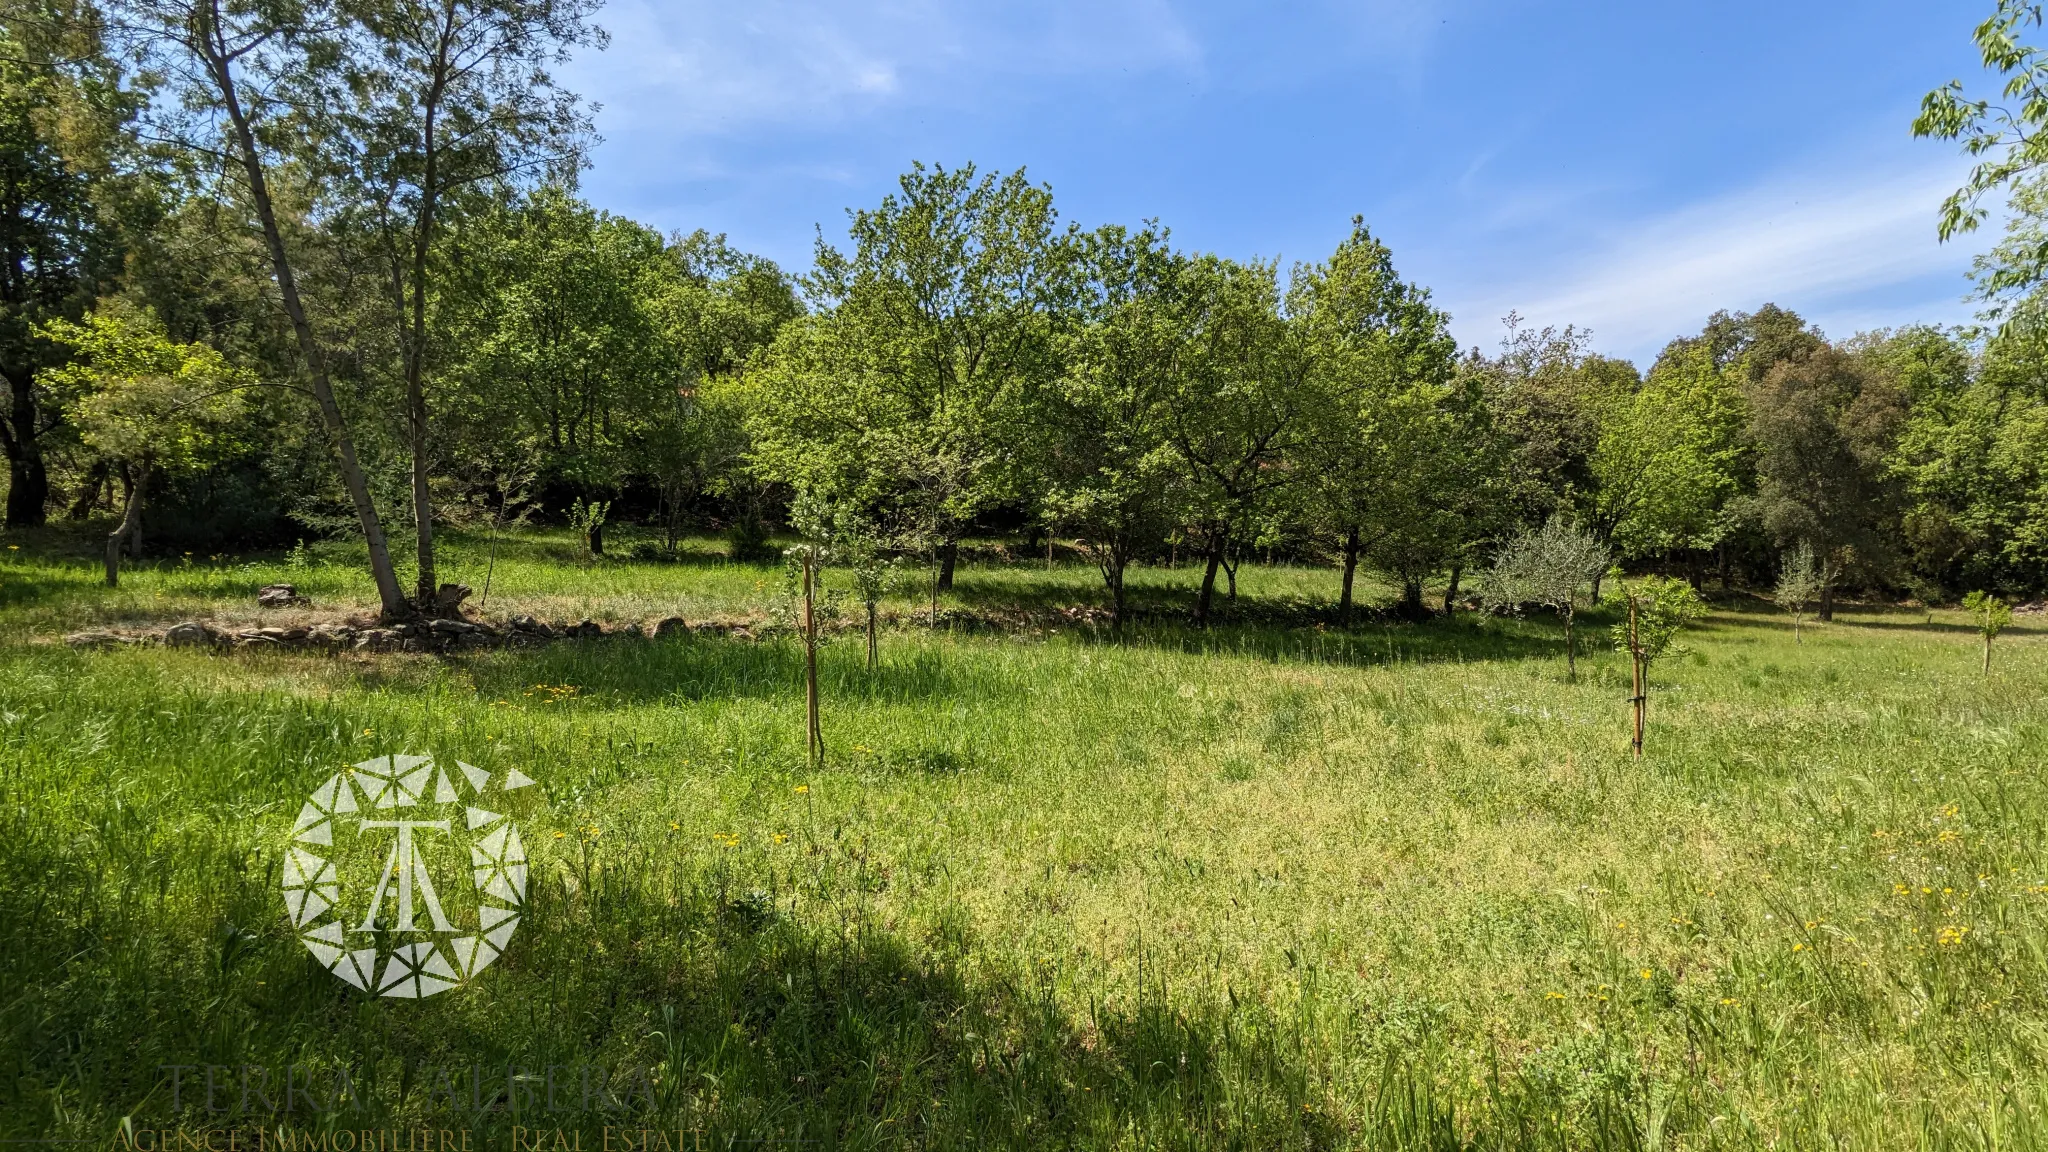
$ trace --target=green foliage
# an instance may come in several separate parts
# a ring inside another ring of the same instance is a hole
[[[1481,580],[1482,601],[1491,608],[1510,612],[1525,604],[1536,604],[1564,613],[1572,611],[1610,568],[1613,556],[1594,538],[1560,516],[1553,516],[1542,528],[1521,533],[1504,545]]]
[[[1905,485],[1904,534],[1920,570],[1950,588],[1981,584],[2020,589],[2041,587],[2043,567],[2048,564],[2048,403],[2038,389],[2036,369],[2048,344],[2039,330],[2027,325],[1991,340],[1976,376],[1951,370],[1930,376],[1906,420],[1888,467]]]
[[[582,541],[586,555],[596,552],[594,545],[609,515],[612,502],[600,500],[586,500],[579,497],[572,504],[568,512],[569,525]]]
[[[1773,596],[1775,603],[1792,616],[1795,627],[1795,641],[1799,635],[1800,623],[1808,608],[1822,596],[1828,581],[1816,559],[1812,545],[1801,543],[1785,555]]]
[[[1159,542],[1181,518],[1188,480],[1185,465],[1170,441],[1168,404],[1188,355],[1180,295],[1187,259],[1172,251],[1164,234],[1111,226],[1072,238],[1079,293],[1075,322],[1060,326],[1058,350],[1064,369],[1045,394],[1045,419],[1031,448],[1042,472],[1042,513],[1049,526],[1072,534],[1096,563],[1121,615],[1122,575],[1133,559]]]
[[[1966,154],[1981,158],[1963,187],[1950,196],[1943,206],[1939,232],[1943,240],[1974,230],[1989,214],[1980,202],[1986,195],[2028,180],[2048,159],[2048,147],[2041,130],[2048,125],[2048,53],[2022,39],[2028,30],[2041,28],[2044,8],[2034,0],[1998,0],[1995,12],[1975,29],[1974,39],[1985,67],[2003,77],[2002,104],[1965,97],[1965,87],[1956,80],[1927,94],[1912,129],[1916,136],[1961,141]],[[2019,288],[2039,281],[2042,252],[2035,252],[2030,264],[2018,264],[1999,270],[1996,281],[2004,288]]]
[[[1662,656],[1687,651],[1673,643],[1688,625],[1706,614],[1706,606],[1686,581],[1655,575],[1631,581],[1617,572],[1609,576],[1608,603],[1628,613],[1609,629],[1617,651],[1631,654],[1646,672]]]
[[[1054,242],[1055,215],[1048,190],[1030,184],[1022,172],[978,175],[972,166],[951,170],[916,166],[877,208],[852,213],[850,254],[819,241],[814,272],[803,282],[816,311],[786,325],[748,373],[750,459],[764,478],[878,511],[892,534],[921,533],[937,545],[956,540],[975,515],[1017,486],[1010,466],[1036,393],[1056,372],[1047,306],[1059,289],[1063,252]]]
[[[1726,500],[1737,492],[1741,433],[1747,410],[1740,392],[1715,363],[1711,348],[1701,341],[1679,341],[1664,353],[1640,388],[1607,400],[1599,417],[1600,430],[1589,465],[1596,482],[1595,521],[1624,557],[1652,557],[1675,548],[1711,548],[1728,529],[1722,513]]]
[[[44,374],[48,387],[65,398],[64,407],[86,446],[110,459],[130,461],[170,473],[206,466],[234,449],[237,422],[245,409],[244,390],[256,386],[252,374],[231,366],[221,354],[206,345],[175,343],[152,313],[114,308],[96,311],[79,324],[56,319],[39,328],[39,335],[71,351],[74,361]]]
[[[2010,625],[2012,614],[2011,606],[1995,596],[1980,590],[1968,593],[1963,601],[1963,607],[1970,615],[1976,629],[1987,643],[1994,639]]]

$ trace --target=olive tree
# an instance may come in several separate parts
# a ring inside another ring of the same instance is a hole
[[[1792,616],[1795,629],[1795,643],[1801,643],[1801,623],[1809,605],[1821,597],[1830,582],[1816,561],[1813,549],[1809,544],[1802,543],[1784,556],[1779,580],[1774,591],[1774,601]]]
[[[1482,580],[1482,600],[1494,611],[1514,611],[1527,604],[1538,604],[1556,612],[1564,624],[1569,680],[1576,681],[1575,611],[1583,599],[1590,596],[1593,585],[1613,562],[1606,546],[1561,516],[1554,516],[1541,528],[1518,535],[1503,548]]]

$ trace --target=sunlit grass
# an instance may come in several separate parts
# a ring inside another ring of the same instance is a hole
[[[1628,758],[1624,666],[1599,652],[1569,686],[1550,622],[1451,621],[1339,631],[1303,608],[1334,595],[1334,572],[1245,568],[1242,613],[1304,621],[1191,632],[1158,613],[1121,646],[1088,629],[925,632],[907,595],[872,676],[854,642],[825,650],[826,769],[805,770],[799,653],[788,642],[610,640],[442,659],[0,646],[0,1125],[7,1135],[109,1140],[122,1115],[162,1116],[158,1064],[350,1063],[370,1086],[368,1120],[446,1125],[404,1070],[422,1065],[650,1064],[678,1088],[662,1108],[722,1139],[798,1138],[847,1147],[2038,1147],[2048,1140],[2048,854],[2043,851],[2048,664],[2032,629],[2003,637],[1988,680],[1959,616],[1855,612],[1795,643],[1777,615],[1721,610],[1655,673],[1648,758]],[[538,858],[532,911],[511,953],[472,988],[417,1003],[364,999],[312,964],[283,923],[274,881],[297,800],[339,763],[408,749],[531,771],[551,801],[527,834]],[[601,617],[760,611],[781,573],[771,566],[576,562],[545,536],[501,553],[491,599]],[[14,559],[0,574],[17,631],[149,609],[156,592],[199,610],[283,575],[276,565],[163,565],[105,599],[84,564]],[[954,607],[1095,602],[1089,568],[964,569]],[[352,571],[314,564],[314,599],[362,594]],[[1198,572],[1145,572],[1151,587],[1184,591]],[[478,585],[462,540],[450,576]]]

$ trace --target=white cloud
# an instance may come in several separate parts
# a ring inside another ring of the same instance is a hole
[[[969,6],[930,0],[757,0],[744,4],[705,0],[614,0],[601,19],[613,36],[609,50],[580,58],[567,69],[569,83],[604,106],[599,128],[615,139],[744,131],[772,124],[834,124],[892,101],[954,102],[979,96],[988,83],[1019,75],[1062,74],[1200,66],[1201,49],[1165,0],[1024,0]]]
[[[1672,337],[1694,330],[1716,309],[1744,310],[1772,301],[1794,308],[1833,331],[1920,319],[1957,319],[1969,247],[1938,244],[1935,234],[1936,208],[1961,178],[1957,166],[1943,163],[1906,171],[1870,172],[1843,166],[1767,183],[1608,230],[1575,260],[1569,254],[1549,260],[1556,273],[1450,296],[1465,342],[1491,345],[1498,334],[1494,321],[1513,309],[1535,324],[1573,324],[1593,329],[1597,346],[1625,355],[1651,355]],[[1913,295],[1892,305],[1871,303],[1871,295],[1896,295]]]

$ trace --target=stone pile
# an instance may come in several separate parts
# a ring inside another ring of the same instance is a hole
[[[269,648],[377,652],[443,652],[541,644],[559,640],[584,641],[606,638],[646,638],[648,633],[636,622],[609,631],[589,618],[560,627],[523,615],[499,624],[455,618],[409,621],[386,626],[343,623],[320,623],[300,626],[224,628],[207,621],[185,621],[161,630],[88,630],[65,635],[64,642],[75,649],[111,648],[122,645],[160,643],[169,647],[219,649]],[[659,621],[651,635],[662,640],[685,638],[693,634],[693,627],[678,616]],[[694,630],[751,639],[748,628],[711,624]]]

